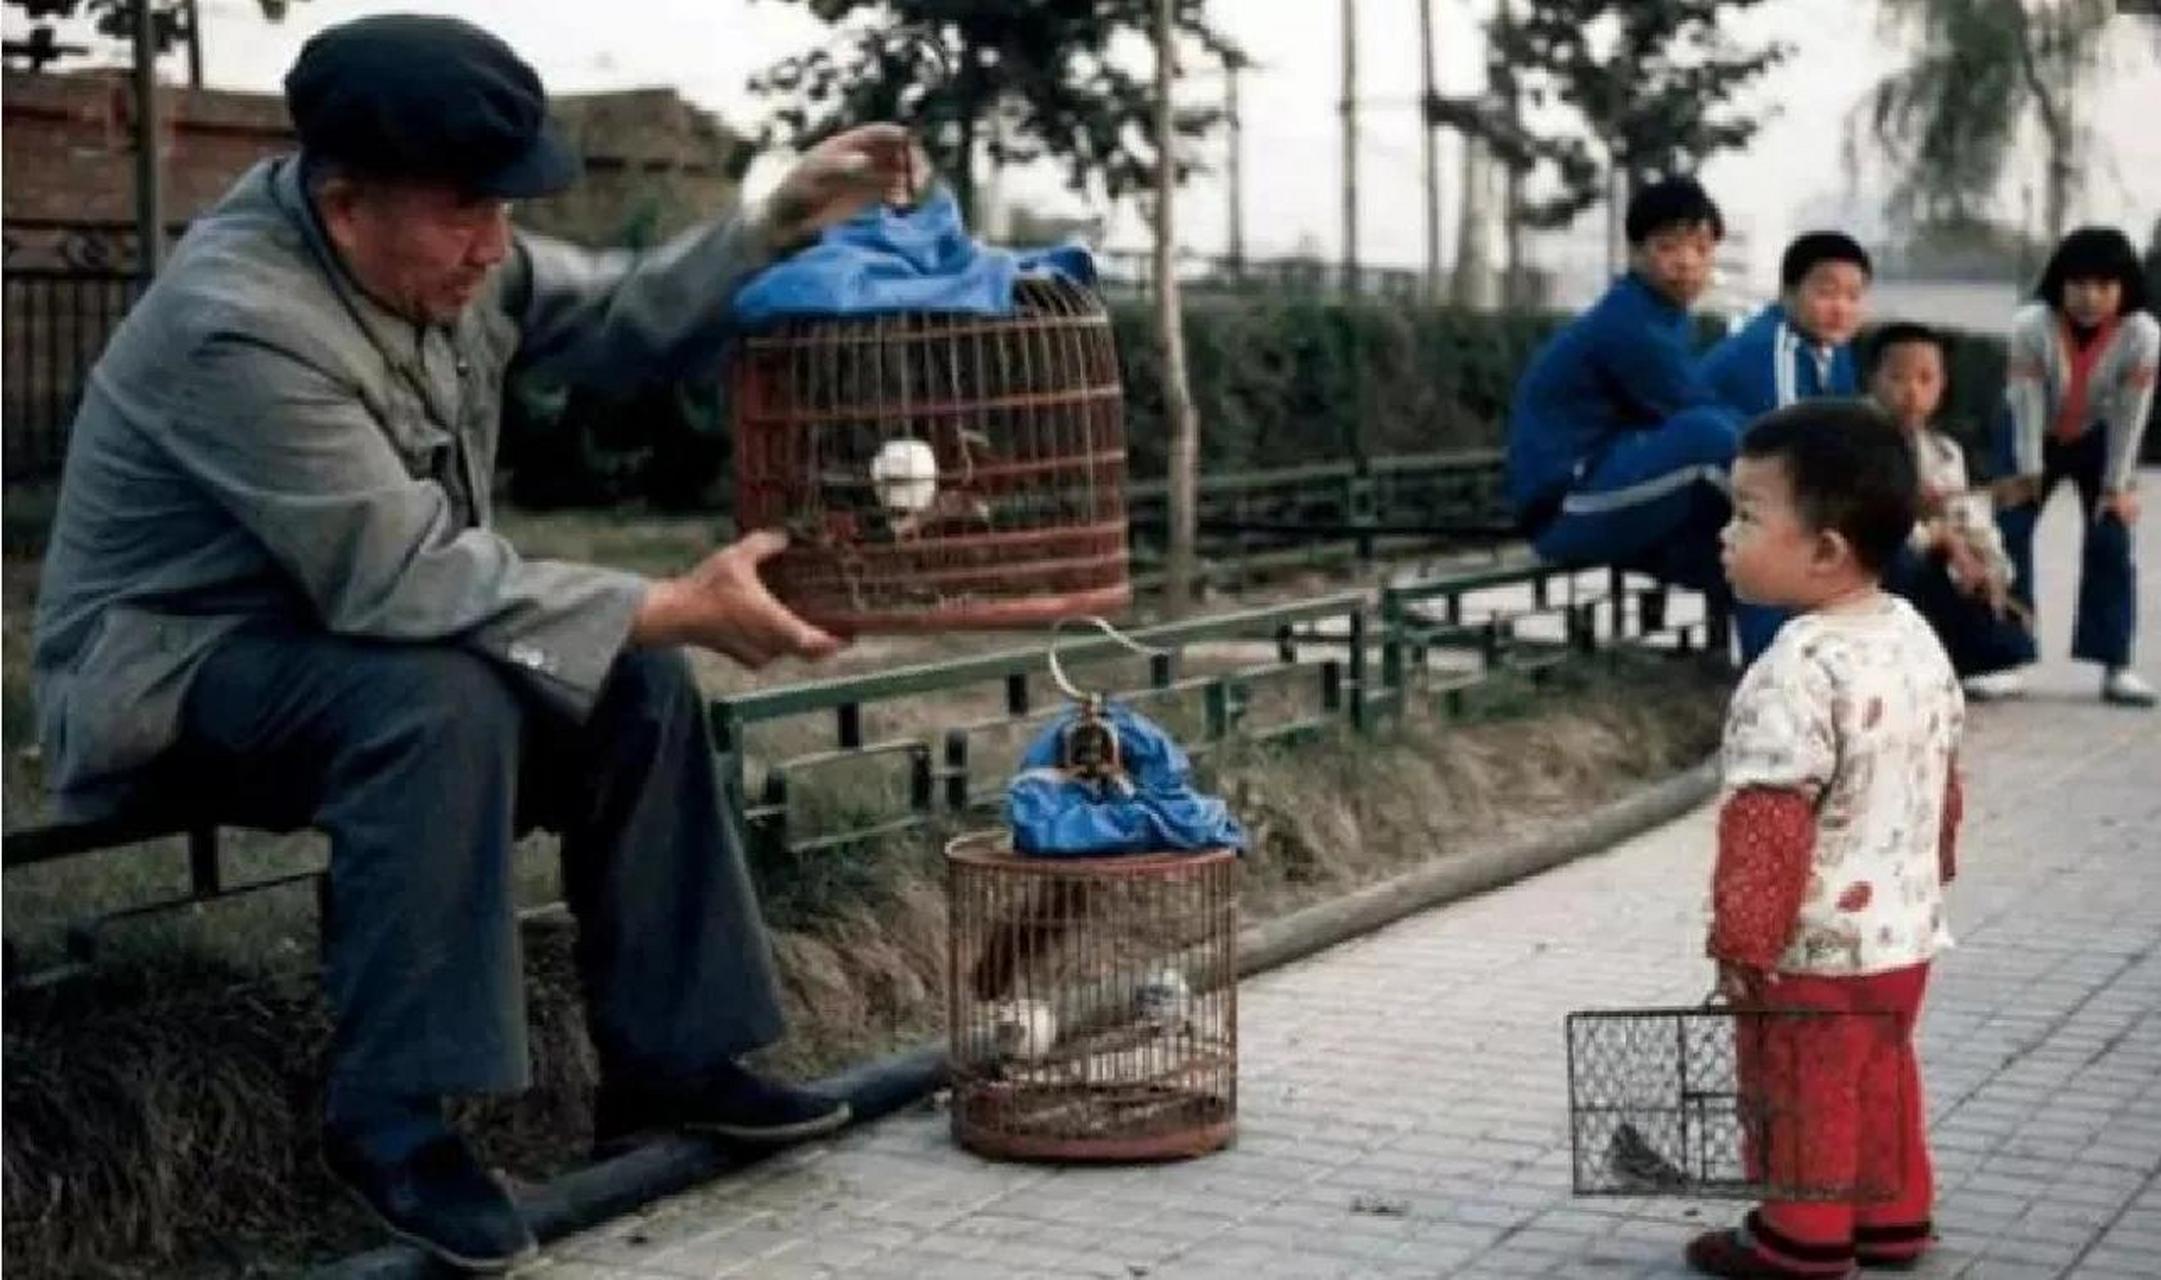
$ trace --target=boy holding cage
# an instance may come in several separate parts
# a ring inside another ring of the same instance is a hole
[[[1754,1132],[1749,1173],[1771,1188],[1845,1189],[1835,1198],[1765,1199],[1738,1228],[1700,1235],[1686,1250],[1690,1266],[1708,1275],[1774,1280],[1848,1276],[1859,1265],[1910,1266],[1931,1243],[1932,1178],[1913,1034],[1931,961],[1949,942],[1943,910],[1961,804],[1954,757],[1964,713],[1959,685],[1942,647],[1911,605],[1881,589],[1881,579],[1914,530],[1918,492],[1914,456],[1904,437],[1879,411],[1859,400],[1811,400],[1761,417],[1743,439],[1733,475],[1735,513],[1723,536],[1723,565],[1738,597],[1794,614],[1737,689],[1724,733],[1724,780],[1708,951],[1718,961],[1721,990],[1735,1006],[1779,1015],[1743,1019],[1737,1043],[1744,1104],[1775,1123]]]

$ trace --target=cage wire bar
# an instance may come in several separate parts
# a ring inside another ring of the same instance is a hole
[[[1899,1194],[1907,1137],[1899,1125],[1871,1126],[1859,1115],[1903,1113],[1909,1081],[1897,1065],[1899,1022],[1893,1013],[1706,1007],[1581,1011],[1566,1016],[1573,1188],[1575,1195],[1880,1202]],[[1835,1052],[1858,1055],[1856,1071],[1823,1070],[1835,1044]]]
[[[1015,854],[1004,831],[959,836],[947,846],[949,899],[948,1014],[953,1133],[959,1144],[987,1157],[1046,1161],[1127,1161],[1187,1158],[1218,1149],[1231,1140],[1236,1116],[1238,859],[1230,850],[1085,858],[1028,857]]]
[[[1077,614],[1117,614],[1130,603],[1123,396],[1109,317],[1093,293],[1055,277],[1022,279],[1012,316],[906,314],[790,321],[745,338],[731,369],[739,527],[786,529],[792,544],[765,568],[776,596],[813,623],[856,633],[1034,626]]]

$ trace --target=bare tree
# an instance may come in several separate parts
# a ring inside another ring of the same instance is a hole
[[[1168,465],[1168,514],[1169,530],[1167,604],[1173,615],[1187,612],[1196,600],[1196,572],[1198,424],[1189,386],[1183,337],[1181,298],[1176,268],[1175,194],[1179,176],[1174,154],[1177,124],[1171,97],[1176,74],[1175,0],[1157,0],[1154,27],[1156,58],[1155,140],[1157,167],[1154,197],[1155,246],[1154,269],[1165,403],[1171,429]]]
[[[2060,237],[2069,221],[2069,204],[2091,161],[2091,138],[2083,118],[2093,91],[2106,70],[2105,38],[2116,0],[1879,0],[1884,26],[1911,46],[1910,61],[1871,90],[1859,121],[1899,173],[1892,210],[1907,221],[1967,221],[1979,216],[1995,192],[2024,125],[2032,124],[2044,147],[2043,218],[2048,238]],[[1849,135],[1848,167],[1858,164],[1858,151]]]

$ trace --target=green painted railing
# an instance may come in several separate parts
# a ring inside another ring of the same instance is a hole
[[[1605,645],[1657,643],[1682,653],[1723,644],[1727,625],[1692,594],[1685,619],[1670,588],[1612,570],[1579,570],[1521,559],[1492,568],[1135,629],[1130,637],[1155,651],[1143,676],[1102,688],[1164,724],[1198,758],[1234,739],[1262,742],[1303,739],[1339,726],[1364,732],[1403,712],[1415,696],[1459,712],[1466,692],[1503,673],[1532,674]],[[726,785],[751,835],[800,852],[843,845],[976,815],[997,804],[1020,749],[1065,709],[1048,678],[1046,644],[715,699],[710,708]],[[1125,652],[1106,638],[1064,642],[1059,653],[1069,672]],[[811,749],[760,750],[754,741],[761,727],[784,723],[822,743]],[[838,820],[806,812],[806,794],[829,798],[844,790],[855,798]],[[819,785],[819,775],[869,767],[873,785]],[[990,712],[947,713],[972,693]],[[1222,669],[1195,671],[1197,657],[1215,657]],[[881,717],[900,725],[877,734],[865,728]],[[984,748],[987,740],[1000,739],[1011,749],[1004,757]]]

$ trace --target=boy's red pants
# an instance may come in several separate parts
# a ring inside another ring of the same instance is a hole
[[[1781,976],[1761,992],[1765,1008],[1889,1014],[1888,1018],[1771,1018],[1743,1027],[1737,1043],[1743,1096],[1764,1107],[1770,1120],[1759,1149],[1749,1151],[1750,1173],[1764,1173],[1773,1187],[1853,1187],[1858,1194],[1843,1200],[1766,1200],[1746,1228],[1760,1250],[1795,1271],[1843,1274],[1858,1251],[1865,1259],[1890,1260],[1916,1256],[1929,1246],[1933,1187],[1922,1086],[1912,1039],[1930,967],[1926,964],[1860,977]]]

